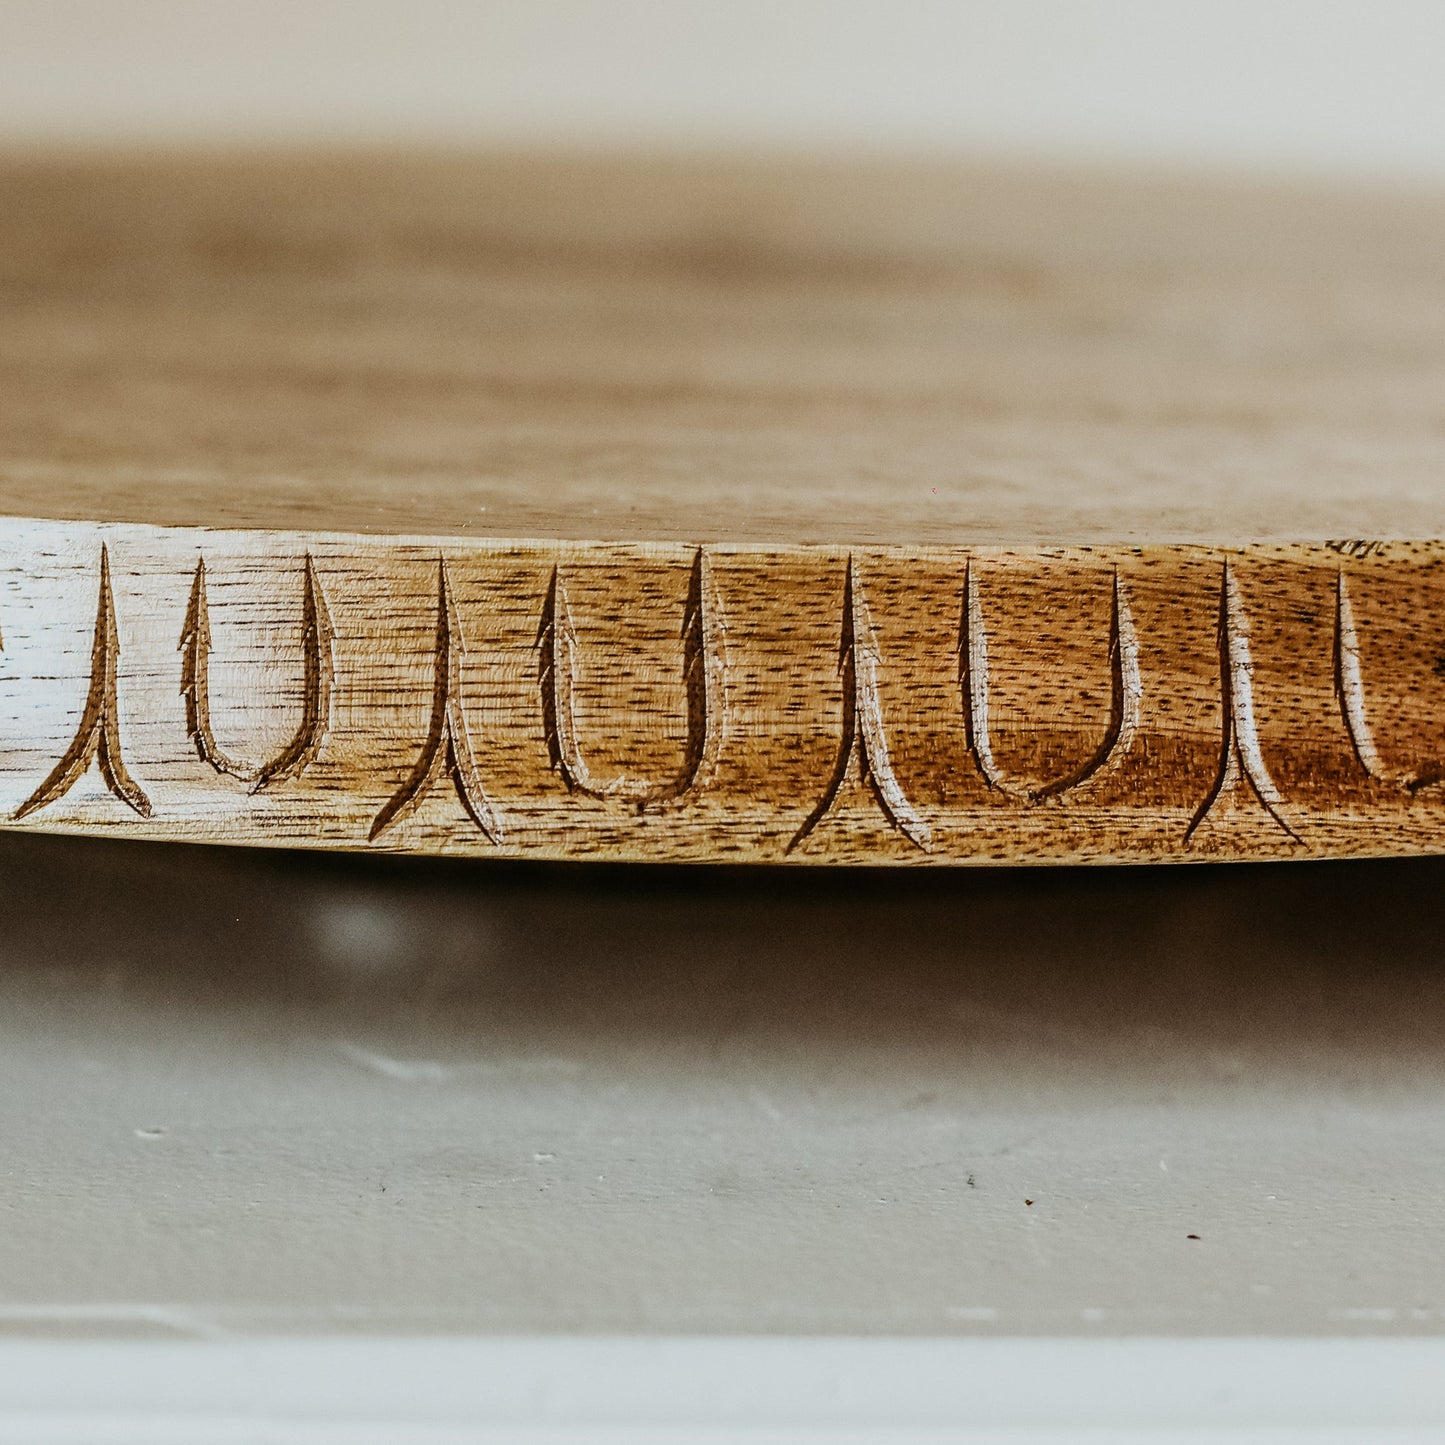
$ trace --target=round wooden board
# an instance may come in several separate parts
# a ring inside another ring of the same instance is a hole
[[[1413,193],[890,163],[600,156],[11,157],[0,163],[0,806],[8,825],[220,842],[596,859],[901,863],[1193,859],[1432,852],[1445,840],[1445,197]]]

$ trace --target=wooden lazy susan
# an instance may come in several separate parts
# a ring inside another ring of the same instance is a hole
[[[279,155],[267,157],[12,157],[0,165],[0,809],[8,827],[246,844],[580,859],[919,863],[1184,860],[1412,853],[1445,850],[1445,198],[1419,193],[920,165],[651,158]]]

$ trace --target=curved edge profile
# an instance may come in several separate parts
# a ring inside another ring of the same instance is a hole
[[[994,758],[990,728],[989,641],[979,585],[971,559],[966,565],[960,631],[961,686],[967,747],[977,769],[990,788],[1027,804],[1058,797],[1114,773],[1130,755],[1139,729],[1143,698],[1137,634],[1124,580],[1115,567],[1111,591],[1111,617],[1107,653],[1110,672],[1110,713],[1098,748],[1080,767],[1050,782],[1034,786],[1012,779]]]
[[[1021,648],[1017,662],[1036,683],[1100,657],[1108,590],[1108,700],[1086,732],[1051,707],[1038,726],[1059,728],[1043,778],[1010,773],[998,739],[1000,640],[988,634],[993,552],[959,547],[940,557],[821,548],[748,548],[221,533],[0,520],[0,587],[7,644],[0,663],[0,772],[7,823],[38,829],[239,844],[623,861],[1094,862],[1445,852],[1445,809],[1433,760],[1402,776],[1391,752],[1430,753],[1436,610],[1445,606],[1445,542],[1401,544],[1322,568],[1323,546],[1236,550],[1202,546],[1016,551],[996,564],[1045,569],[1035,606],[1064,609],[1054,644]],[[281,644],[276,661],[251,645],[221,694],[209,667],[236,623],[212,637],[224,574],[228,615]],[[642,648],[627,606],[642,588],[676,590],[676,641]],[[222,710],[228,735],[284,738],[267,761],[217,746]],[[597,764],[634,739],[656,770]],[[588,666],[610,669],[585,713],[578,680]],[[571,609],[586,578],[587,619]]]
[[[303,664],[301,717],[291,738],[268,763],[248,764],[230,756],[216,742],[211,721],[209,662],[212,647],[205,556],[198,557],[179,649],[183,654],[180,692],[185,702],[187,734],[199,758],[220,774],[232,776],[258,794],[273,783],[300,775],[318,755],[332,723],[332,701],[335,675],[334,630],[324,592],[309,551],[304,562],[301,634]]]
[[[678,802],[709,783],[722,751],[726,729],[726,684],[727,662],[724,613],[710,556],[701,546],[694,553],[680,636],[687,703],[686,737],[682,764],[673,778],[657,783],[621,774],[601,779],[588,763],[579,740],[575,704],[576,682],[581,670],[580,647],[560,564],[552,567],[536,640],[540,657],[538,674],[549,757],[569,790],[598,799],[618,799],[644,807]]]

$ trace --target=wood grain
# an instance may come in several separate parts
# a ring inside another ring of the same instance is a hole
[[[1433,196],[907,166],[496,156],[24,159],[0,163],[0,809],[8,825],[240,843],[582,858],[901,863],[1286,857],[1436,851],[1445,833],[1445,201]]]

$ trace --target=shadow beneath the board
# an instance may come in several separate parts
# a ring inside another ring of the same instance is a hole
[[[416,1034],[443,1034],[459,1046],[694,1053],[729,1045],[797,1055],[817,1046],[831,1058],[934,1055],[965,1061],[1061,1058],[1123,1071],[1167,1058],[1187,1075],[1192,1060],[1228,1073],[1232,1057],[1272,1072],[1383,1066],[1445,1075],[1445,859],[1102,869],[823,870],[497,863],[235,850],[0,833],[0,963],[10,984],[38,972],[81,989],[108,989],[158,1011],[270,1011],[321,1032],[379,1019]]]

